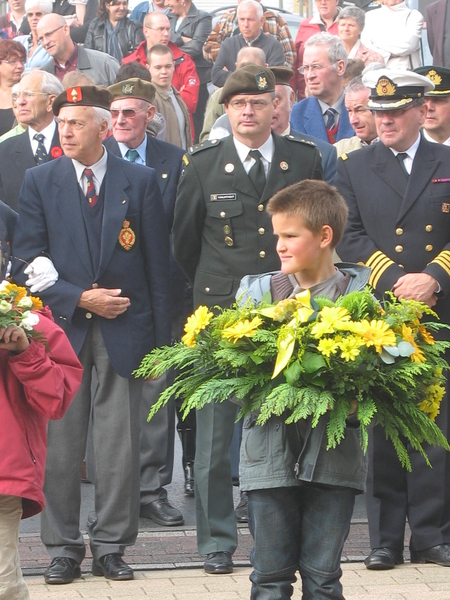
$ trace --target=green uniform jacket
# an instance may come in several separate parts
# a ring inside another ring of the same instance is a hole
[[[194,307],[203,304],[210,307],[217,305],[227,307],[233,303],[241,278],[248,274],[257,274],[279,269],[280,263],[276,250],[276,239],[273,233],[271,219],[265,208],[269,198],[282,188],[305,179],[323,179],[320,153],[314,144],[300,141],[293,136],[282,137],[274,133],[274,152],[263,195],[259,197],[237,154],[232,136],[218,141],[205,142],[194,147],[183,157],[185,168],[178,187],[173,228],[173,243],[174,257],[194,286]]]

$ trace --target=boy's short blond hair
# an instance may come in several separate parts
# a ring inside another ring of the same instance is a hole
[[[282,213],[302,217],[305,226],[315,234],[319,233],[324,225],[330,226],[333,231],[333,239],[331,247],[335,248],[342,238],[348,215],[348,208],[344,199],[337,189],[323,181],[313,180],[303,180],[279,191],[269,200],[266,210],[271,215]]]

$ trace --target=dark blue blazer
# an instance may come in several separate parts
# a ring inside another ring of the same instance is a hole
[[[147,134],[146,166],[153,168],[156,172],[168,225],[170,231],[172,225],[177,187],[182,167],[182,159],[184,150],[172,144],[158,140]],[[108,151],[121,158],[122,156],[117,142],[112,135],[103,142]]]
[[[14,210],[18,211],[18,202],[21,186],[27,169],[32,168],[36,166],[36,162],[33,154],[28,131],[16,136],[9,138],[0,144],[0,199]],[[56,147],[60,147],[58,128],[56,127],[51,146],[48,161],[54,160],[50,152]]]
[[[336,148],[331,144],[315,136],[307,134],[291,129],[290,133],[298,138],[313,142],[317,147],[321,153],[323,174],[324,176],[324,180],[331,185],[333,185],[337,167],[337,155]]]
[[[65,330],[75,351],[79,353],[92,318],[97,318],[112,367],[121,377],[129,377],[144,355],[154,347],[170,343],[169,278],[169,236],[156,174],[153,169],[128,162],[109,153],[104,182],[104,209],[101,242],[100,264],[97,270],[93,269],[81,206],[80,190],[72,161],[65,156],[26,172],[19,200],[19,219],[13,239],[14,255],[29,262],[43,253],[51,258],[59,274],[59,280],[39,296],[51,309],[56,322]],[[126,312],[113,319],[92,316],[89,312],[76,306],[82,292],[97,286],[105,288],[121,288],[123,296],[129,297],[131,302]],[[128,251],[119,242],[119,236],[126,220],[135,235],[135,242]],[[13,266],[14,276],[22,285],[26,278],[23,274],[23,263],[15,260]]]
[[[291,113],[290,122],[292,128],[301,132],[310,134],[327,142],[329,142],[324,121],[320,106],[318,100],[314,97],[310,97],[302,100],[294,105]],[[342,112],[340,118],[337,134],[336,141],[346,138],[353,137],[355,133],[349,121],[347,110],[343,104]]]

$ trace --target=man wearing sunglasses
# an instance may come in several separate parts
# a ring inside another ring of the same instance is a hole
[[[0,199],[17,211],[20,188],[27,169],[40,165],[61,155],[58,133],[52,110],[52,104],[57,95],[63,91],[63,86],[55,76],[41,71],[33,71],[23,77],[17,85],[17,91],[13,93],[13,101],[16,106],[17,117],[21,124],[28,126],[28,130],[21,134],[10,138],[0,144]]]
[[[169,230],[172,226],[177,186],[181,170],[183,150],[174,145],[158,140],[147,133],[147,126],[155,114],[155,88],[153,84],[138,78],[131,78],[108,87],[114,98],[111,105],[112,127],[113,135],[105,140],[104,144],[108,151],[126,160],[151,167],[156,171]],[[140,516],[151,519],[159,525],[168,526],[182,525],[184,521],[182,513],[169,503],[165,486],[171,483],[174,455],[174,429],[175,411],[173,402],[169,403],[164,409],[160,410],[151,422],[147,424],[147,415],[166,385],[166,378],[161,376],[160,380],[145,382],[141,402],[141,438],[140,453],[141,475],[140,500]],[[183,293],[177,293],[179,288],[183,291],[184,277],[171,259],[171,272],[172,291],[171,298],[172,318],[184,310]]]
[[[290,135],[283,137],[271,132],[275,98],[275,76],[269,68],[250,64],[234,71],[225,82],[219,101],[225,105],[233,134],[221,140],[212,140],[193,146],[183,158],[184,170],[178,187],[173,230],[174,257],[194,286],[194,305],[229,307],[234,300],[241,278],[248,273],[256,274],[278,269],[279,263],[270,217],[265,210],[266,203],[273,194],[290,184],[306,179],[322,179],[321,155],[314,144],[302,141]],[[218,404],[212,403],[197,412],[197,446],[195,460],[195,492],[198,548],[200,554],[207,556],[204,566],[206,572],[213,574],[230,573],[233,569],[232,557],[237,545],[237,532],[233,501],[230,459],[230,447],[236,415],[236,407],[230,401]]]
[[[55,13],[51,13],[44,16],[39,22],[37,28],[38,40],[52,58],[43,65],[41,69],[56,75],[61,81],[66,73],[77,70],[92,78],[97,85],[108,86],[115,82],[116,75],[120,66],[116,59],[106,53],[84,48],[83,46],[79,46],[72,41],[70,34],[70,28],[63,17]]]

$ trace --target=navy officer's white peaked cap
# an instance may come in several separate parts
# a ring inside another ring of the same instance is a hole
[[[401,109],[405,107],[416,99],[424,97],[425,93],[435,88],[434,84],[429,78],[410,71],[398,70],[384,68],[380,69],[372,70],[364,74],[362,80],[363,84],[371,90],[369,101],[367,106],[372,110],[392,110]]]

